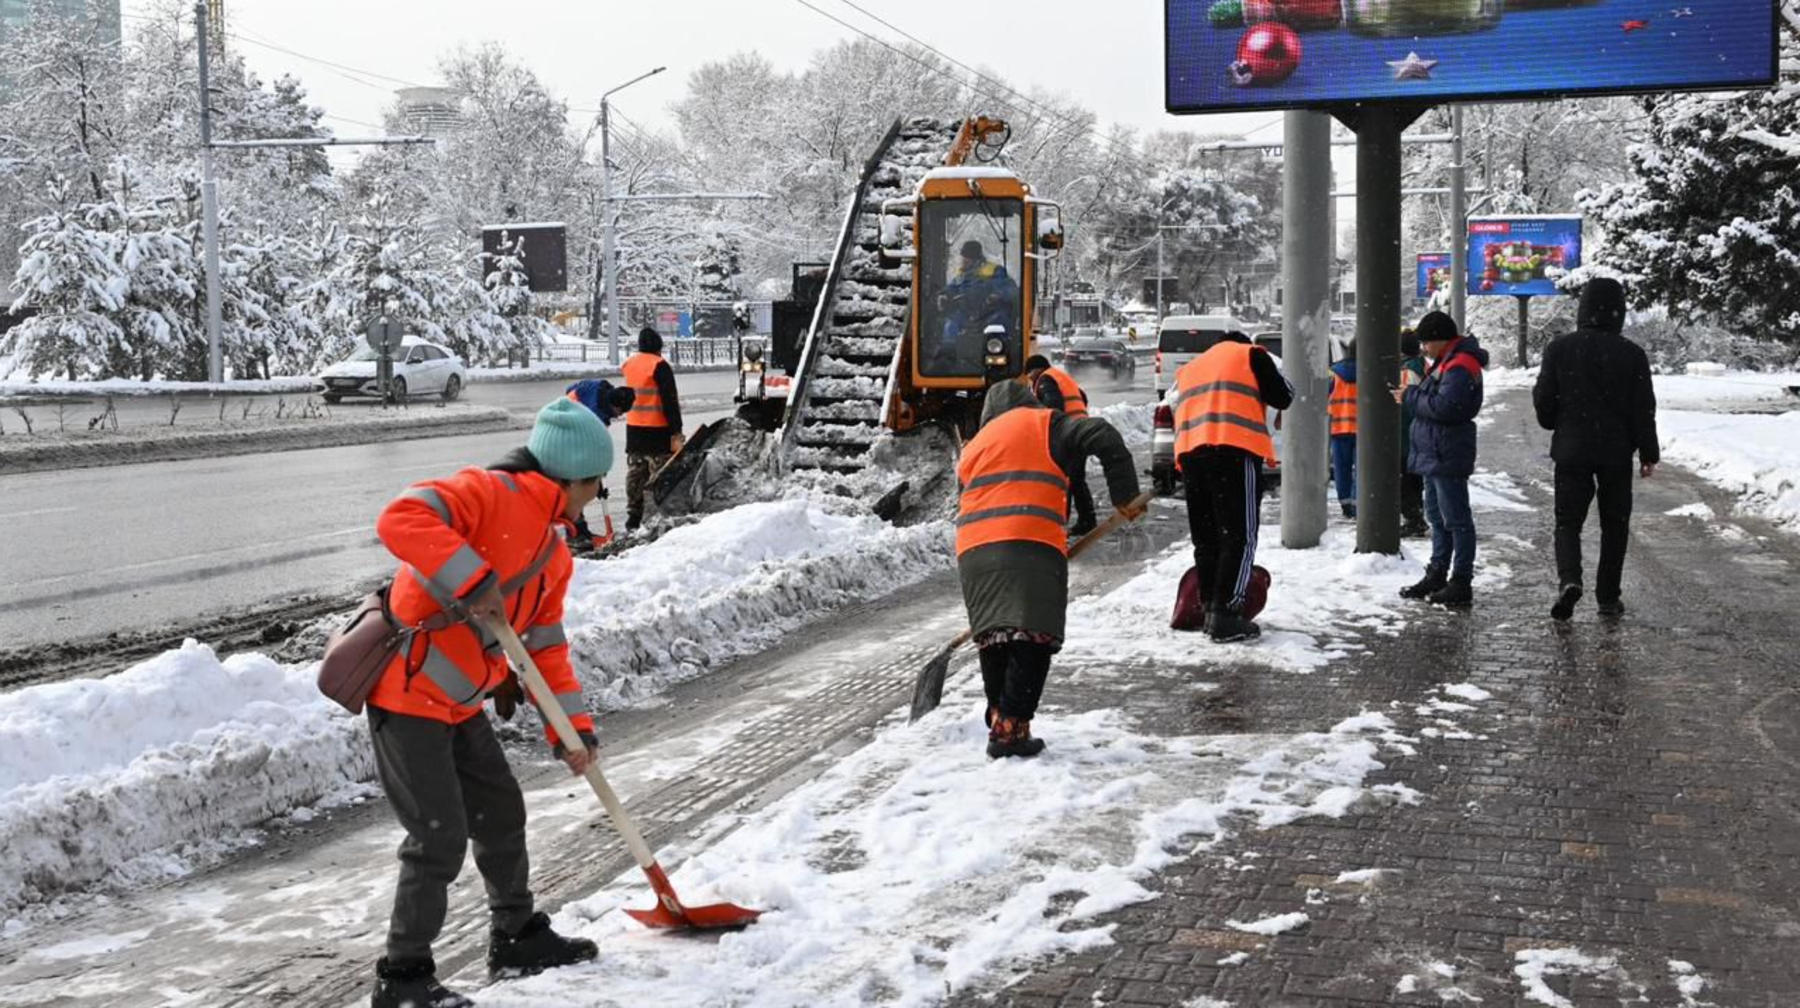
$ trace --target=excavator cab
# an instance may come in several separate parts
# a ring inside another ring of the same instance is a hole
[[[885,419],[890,429],[905,430],[928,418],[971,422],[986,388],[994,382],[1018,377],[1033,350],[1031,320],[1038,263],[1053,256],[1061,246],[1060,210],[1055,203],[1033,197],[1029,186],[1007,167],[965,164],[969,156],[995,158],[1008,130],[1001,121],[980,117],[967,120],[944,165],[926,172],[911,196],[884,202],[883,246],[889,258],[911,260],[913,280],[910,308]]]

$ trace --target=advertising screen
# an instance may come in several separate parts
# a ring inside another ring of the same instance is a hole
[[[1440,289],[1447,289],[1450,284],[1450,273],[1452,266],[1452,254],[1447,252],[1423,252],[1417,254],[1416,277],[1416,299],[1424,300]]]
[[[1568,95],[1767,86],[1775,80],[1776,42],[1774,0],[1369,0],[1165,0],[1165,102],[1170,113],[1190,113],[1329,106],[1387,100],[1438,102]]]
[[[1519,216],[1468,218],[1468,290],[1469,294],[1531,296],[1561,294],[1555,283],[1564,273],[1581,266],[1581,218],[1577,216]]]

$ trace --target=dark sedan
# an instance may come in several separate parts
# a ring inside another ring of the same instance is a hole
[[[1087,337],[1077,334],[1066,343],[1061,353],[1061,362],[1064,368],[1071,372],[1084,367],[1106,368],[1115,379],[1131,376],[1135,371],[1137,360],[1123,340],[1107,337]]]

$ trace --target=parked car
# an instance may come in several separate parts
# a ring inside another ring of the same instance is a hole
[[[395,354],[393,366],[394,395],[402,400],[411,395],[437,393],[446,401],[458,398],[466,380],[466,366],[460,358],[443,347],[409,335],[403,339],[400,350]],[[346,359],[321,371],[318,378],[323,399],[332,405],[350,396],[380,397],[381,391],[377,382],[378,353],[364,344]]]
[[[1248,332],[1249,327],[1231,315],[1176,315],[1166,317],[1159,328],[1154,389],[1160,399],[1173,382],[1175,373],[1184,365],[1212,346],[1225,333],[1231,331]]]
[[[1114,380],[1135,375],[1136,358],[1124,341],[1115,337],[1099,335],[1102,330],[1078,330],[1062,348],[1060,356],[1064,368],[1072,372],[1081,367],[1106,367]],[[1090,332],[1096,335],[1083,335]]]
[[[1283,346],[1283,334],[1281,330],[1261,331],[1253,335],[1253,342],[1266,348],[1272,355],[1278,359],[1282,356]]]

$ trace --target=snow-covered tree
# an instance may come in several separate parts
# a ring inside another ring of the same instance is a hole
[[[533,350],[541,346],[548,337],[549,326],[544,320],[533,313],[533,298],[525,265],[526,250],[524,238],[503,232],[495,253],[488,262],[485,284],[495,314],[504,321],[508,334],[508,349],[519,351]]]
[[[1776,89],[1728,95],[1677,95],[1646,100],[1651,135],[1631,150],[1632,180],[1592,190],[1583,197],[1584,208],[1599,216],[1606,243],[1595,260],[1621,273],[1635,306],[1662,306],[1679,319],[1715,318],[1734,333],[1800,343],[1800,3],[1789,0],[1782,6],[1781,77]]]
[[[71,380],[99,373],[105,361],[125,349],[125,336],[118,321],[130,285],[120,265],[118,232],[112,229],[105,205],[72,202],[73,183],[57,177],[49,185],[52,211],[27,222],[14,287],[23,292],[11,308],[15,312],[30,308],[35,314],[0,338],[0,352],[9,353],[29,373],[62,373]]]

